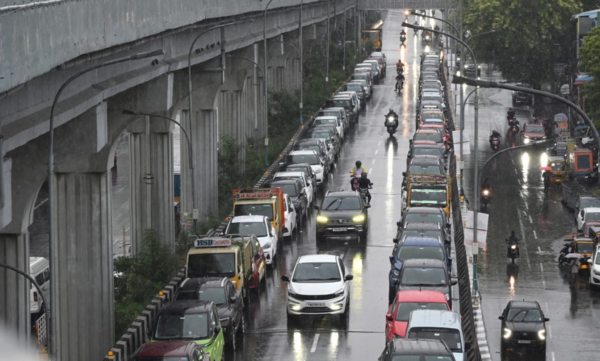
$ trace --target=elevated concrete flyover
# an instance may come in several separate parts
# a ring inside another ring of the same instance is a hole
[[[448,9],[451,5],[451,0],[360,0],[358,6],[359,10],[381,10],[404,9],[414,10],[421,9]]]
[[[54,334],[57,360],[100,360],[114,340],[111,168],[117,139],[124,132],[128,134],[130,150],[130,210],[132,249],[137,252],[145,229],[155,229],[165,244],[174,246],[172,124],[152,117],[139,117],[123,114],[124,109],[166,116],[180,120],[188,129],[193,143],[197,203],[201,216],[217,211],[217,143],[221,135],[230,135],[240,142],[266,136],[263,78],[251,62],[227,58],[227,54],[250,59],[262,66],[264,62],[262,36],[265,1],[251,0],[129,0],[98,0],[25,2],[0,0],[0,7],[0,147],[3,156],[0,169],[0,261],[25,271],[29,269],[29,227],[32,223],[34,203],[41,186],[47,179],[50,107],[58,89],[71,76],[89,67],[136,53],[164,49],[165,56],[122,63],[85,74],[67,87],[54,113],[54,199],[50,206],[54,209],[53,236],[56,242],[51,261],[53,319],[57,325]],[[269,86],[275,89],[299,89],[298,56],[291,47],[281,45],[280,41],[298,45],[299,0],[274,0],[268,12],[266,27]],[[17,275],[0,269],[0,323],[26,339],[30,334],[29,285]],[[340,19],[354,15],[355,0],[333,2],[304,0],[303,21],[305,42],[319,41],[316,24],[335,16]],[[234,24],[207,33],[200,38],[191,58],[194,114],[190,114],[188,106],[187,56],[192,40],[210,27],[230,22]],[[191,185],[186,159],[182,159],[182,209],[191,212]],[[183,141],[181,154],[188,154]]]

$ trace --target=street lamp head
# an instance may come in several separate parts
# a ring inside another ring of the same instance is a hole
[[[404,12],[405,16],[409,16],[411,13],[412,12],[408,9],[407,8]]]
[[[493,88],[498,87],[497,83],[495,82],[480,80],[468,78],[466,77],[462,77],[458,75],[454,75],[452,81],[453,84],[463,84],[485,88]]]

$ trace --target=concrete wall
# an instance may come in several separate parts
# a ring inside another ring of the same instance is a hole
[[[3,66],[0,82],[0,93],[22,84],[35,77],[44,73],[65,62],[83,55],[135,41],[159,34],[163,32],[196,24],[204,20],[224,18],[264,10],[267,1],[251,0],[72,0],[54,2],[52,6],[32,6],[10,11],[5,10],[0,21],[0,62]],[[301,0],[274,0],[269,9],[274,9],[298,5]],[[1,0],[0,5],[0,14],[2,8],[14,4],[15,0]],[[303,0],[306,4],[314,3],[320,0]],[[16,4],[33,3],[33,1],[20,1]]]

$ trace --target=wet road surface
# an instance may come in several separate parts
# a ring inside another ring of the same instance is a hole
[[[350,129],[334,171],[330,175],[326,190],[349,190],[349,173],[356,160],[361,160],[374,184],[372,191],[372,206],[369,210],[369,224],[366,244],[359,244],[357,240],[328,240],[317,246],[315,238],[316,212],[312,210],[301,233],[292,240],[285,240],[279,249],[275,267],[268,271],[266,285],[249,305],[243,345],[235,354],[229,350],[227,354],[227,360],[332,360],[336,359],[369,360],[377,359],[383,349],[385,340],[384,333],[389,265],[388,257],[393,247],[392,240],[396,232],[396,222],[400,217],[401,183],[410,139],[414,131],[415,104],[418,88],[418,65],[423,47],[409,35],[407,51],[402,55],[408,65],[405,75],[407,79],[402,94],[394,92],[395,64],[400,56],[398,35],[401,29],[402,13],[390,11],[385,25],[383,51],[387,55],[388,72],[384,81],[375,87],[373,98],[361,115],[359,123],[354,129]],[[342,257],[345,265],[354,278],[351,282],[350,320],[348,327],[344,327],[338,316],[303,317],[300,321],[288,324],[286,312],[286,283],[280,282],[280,276],[291,272],[299,256],[314,253],[336,254]],[[383,124],[384,116],[392,107],[399,114],[400,124],[395,138],[389,138]],[[322,194],[314,204],[320,204]]]
[[[575,356],[579,360],[595,360],[599,358],[597,341],[600,328],[600,292],[589,289],[587,281],[580,278],[575,283],[567,270],[558,269],[557,257],[563,243],[563,237],[575,230],[573,212],[561,205],[561,189],[555,186],[550,188],[548,195],[544,195],[542,173],[539,169],[546,160],[545,145],[524,150],[517,150],[500,155],[489,163],[484,170],[482,179],[488,178],[492,186],[492,203],[486,212],[490,215],[486,250],[480,251],[480,289],[482,296],[482,305],[490,352],[494,360],[500,360],[501,323],[498,319],[509,300],[534,300],[539,302],[545,314],[551,320],[547,324],[547,360],[567,360]],[[482,89],[480,96],[483,101],[480,107],[479,120],[480,171],[485,160],[493,154],[488,142],[490,129],[497,129],[504,137],[507,129],[506,112],[511,105],[511,93],[505,90],[493,89]],[[512,265],[506,254],[507,249],[504,241],[510,234],[513,229],[521,242],[521,257]],[[473,198],[472,156],[465,156],[465,191],[469,199]],[[521,126],[531,119],[533,111],[529,106],[516,106],[515,110]],[[465,130],[472,135],[473,124],[472,120],[473,104],[467,105]],[[464,95],[471,91],[469,86]],[[495,73],[496,81],[500,75]],[[487,78],[482,71],[482,78]]]

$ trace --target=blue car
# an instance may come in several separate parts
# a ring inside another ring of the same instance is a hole
[[[411,259],[434,259],[444,261],[447,266],[449,279],[451,276],[451,257],[446,251],[443,242],[442,243],[436,238],[413,237],[409,236],[401,243],[396,244],[390,257],[391,269],[389,273],[389,303],[392,302],[396,293],[396,287],[398,282],[398,278],[404,262]]]

